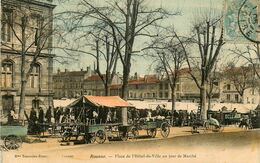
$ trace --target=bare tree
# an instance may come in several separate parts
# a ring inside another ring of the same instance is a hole
[[[206,105],[207,99],[207,89],[210,75],[218,58],[220,54],[221,49],[224,44],[223,35],[223,28],[221,25],[221,17],[217,16],[211,12],[206,12],[198,15],[197,18],[193,25],[193,30],[194,36],[191,40],[191,47],[197,47],[199,52],[199,56],[188,56],[186,49],[185,52],[186,60],[189,67],[189,71],[192,78],[195,82],[197,86],[200,90],[200,108],[201,118],[203,121],[207,119],[207,109]],[[220,31],[217,30],[220,25]],[[182,43],[181,39],[179,43]],[[185,49],[184,47],[183,45],[183,49]]]
[[[185,62],[185,52],[183,48],[180,44],[179,41],[176,36],[177,36],[176,32],[173,31],[175,30],[169,30],[169,28],[165,34],[160,34],[157,38],[153,40],[151,44],[143,50],[147,50],[146,55],[153,58],[154,60],[153,62],[157,62],[155,70],[159,73],[164,74],[169,82],[169,83],[171,90],[172,114],[175,109],[176,97],[176,90],[178,81],[181,74],[181,69],[183,65]],[[185,41],[183,39],[182,43],[184,44]]]
[[[245,90],[250,88],[254,88],[255,80],[254,76],[253,67],[242,67],[244,66],[239,67],[235,67],[235,64],[231,62],[230,64],[229,62],[224,72],[223,71],[226,80],[227,79],[235,88],[237,92],[240,96],[242,100],[241,101],[243,104],[243,98]]]
[[[117,0],[107,1],[101,5],[94,1],[86,0],[81,0],[78,11],[74,11],[68,12],[69,18],[74,20],[69,26],[77,29],[82,27],[86,30],[91,31],[95,29],[106,32],[109,36],[113,38],[117,52],[123,67],[123,75],[122,94],[122,98],[128,98],[128,80],[131,68],[131,63],[132,57],[135,52],[134,48],[136,37],[153,37],[152,30],[153,27],[158,26],[158,22],[171,15],[176,15],[177,12],[172,14],[161,8],[151,9],[147,8],[144,0],[125,0],[121,1]]]
[[[115,43],[113,39],[112,43],[113,42],[111,46],[110,43],[108,39],[108,36],[105,36],[105,53],[101,51],[100,52],[100,47],[99,40],[96,40],[96,62],[97,64],[96,71],[101,79],[104,85],[105,89],[105,95],[108,96],[110,95],[110,87],[112,83],[112,81],[116,73],[117,63],[118,59],[118,54],[115,48]],[[106,65],[105,71],[105,75],[102,74],[100,68],[100,54],[101,52],[104,56],[105,61]]]
[[[259,80],[260,78],[260,66],[259,68],[260,61],[259,48],[257,44],[253,44],[255,45],[249,45],[244,48],[240,48],[237,46],[236,46],[232,49],[229,50],[234,54],[235,54],[235,57],[239,57],[238,58],[243,60],[247,62],[246,63],[251,65],[255,73],[255,75]]]
[[[220,92],[219,81],[220,83],[220,74],[217,70],[217,64],[216,64],[213,69],[211,74],[210,74],[208,79],[207,94],[208,106],[208,110],[211,109],[212,109],[211,106],[212,98],[215,96],[219,96]]]
[[[2,23],[7,26],[10,31],[13,35],[15,44],[11,44],[6,41],[2,39],[1,46],[5,48],[13,51],[19,55],[21,59],[21,65],[20,69],[21,73],[21,88],[20,93],[21,91],[19,106],[19,119],[23,118],[24,109],[25,105],[25,100],[26,86],[31,73],[32,73],[34,67],[38,60],[42,57],[48,55],[48,51],[51,47],[52,43],[52,36],[55,30],[53,28],[52,24],[54,16],[48,13],[42,13],[32,10],[29,3],[17,2],[16,3],[12,2],[8,2],[7,4],[3,6],[2,19]],[[12,11],[8,11],[8,7],[12,7]],[[10,17],[10,12],[12,12],[12,17]],[[6,37],[8,40],[8,36],[3,36]],[[53,57],[52,55],[48,57]]]
[[[66,41],[66,39],[71,39],[74,41],[72,42],[77,42],[75,46],[71,46],[71,42],[63,42],[60,46],[55,48],[61,49],[66,54],[71,55],[72,52],[77,53],[80,55],[85,54],[83,55],[88,55],[94,58],[96,66],[94,68],[95,73],[97,73],[104,86],[105,90],[105,95],[108,96],[110,95],[110,87],[112,83],[112,81],[116,73],[119,57],[116,47],[114,38],[106,32],[103,31],[98,29],[92,29],[92,31],[86,31],[86,33],[83,32],[85,29],[79,26],[74,26],[70,27],[65,35],[68,33],[72,33],[79,32],[80,34],[73,37],[66,38],[62,34],[61,39]],[[118,41],[118,45],[122,44]],[[102,69],[104,69],[103,73]]]

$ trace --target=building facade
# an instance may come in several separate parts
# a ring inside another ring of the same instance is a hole
[[[156,99],[158,98],[159,90],[159,85],[160,81],[157,75],[146,75],[143,77],[139,77],[136,72],[135,75],[132,79],[129,80],[128,84],[128,99]],[[167,90],[168,88],[168,84],[166,84]]]
[[[21,45],[19,42],[18,38],[22,35],[18,25],[20,20],[22,19],[19,14],[20,10],[29,9],[29,13],[27,23],[26,25],[29,30],[26,32],[31,32],[27,39],[28,44],[23,44],[29,49],[26,55],[25,69],[28,70],[30,66],[33,66],[31,73],[29,74],[25,91],[25,110],[28,111],[33,107],[37,109],[41,106],[45,109],[50,105],[52,105],[53,96],[52,83],[53,57],[48,47],[52,47],[52,37],[48,37],[46,41],[46,50],[42,50],[34,65],[30,65],[30,64],[34,58],[32,51],[35,51],[37,39],[31,46],[29,42],[36,38],[37,33],[39,29],[38,22],[34,23],[37,14],[37,18],[42,17],[47,17],[51,18],[55,5],[53,5],[51,0],[43,0],[39,1],[35,0],[30,1],[6,0],[1,0],[1,7],[2,14],[1,25],[1,49],[0,62],[1,66],[0,73],[1,86],[0,101],[0,108],[1,114],[4,118],[11,108],[15,108],[15,112],[18,113],[21,91],[21,73],[22,67],[21,54],[19,50]],[[52,20],[48,25],[51,30],[52,24]]]
[[[67,69],[66,68],[64,72],[62,72],[58,69],[57,73],[53,75],[53,84],[54,94],[54,98],[58,99],[61,98],[75,98],[79,96],[84,94],[84,81],[93,74],[94,74],[94,70],[93,72],[90,67],[89,68],[88,66],[86,70],[81,69],[80,71],[70,71]]]
[[[220,101],[222,102],[233,103],[254,104],[259,104],[260,100],[260,80],[258,76],[256,75],[255,71],[260,72],[260,68],[258,64],[257,64],[253,66],[251,65],[240,67],[233,67],[232,69],[228,69],[223,72],[223,76],[224,76],[223,80],[221,82],[221,92]]]
[[[222,89],[220,98],[220,102],[227,103],[236,103],[253,104],[258,104],[260,103],[260,99],[259,88],[257,87],[251,87],[244,90],[243,96],[240,95],[236,89],[233,83],[229,81],[225,81],[222,85]]]
[[[63,73],[58,69],[57,73],[53,75],[54,99],[68,98],[76,98],[82,95],[93,95],[100,96],[105,95],[105,91],[103,82],[99,76],[95,71],[91,70],[90,66],[85,70],[81,69],[80,71],[70,71],[66,69]],[[115,75],[112,81],[112,85],[110,89],[111,95],[118,95],[120,90],[121,89],[117,86],[121,84],[122,84],[121,74],[115,74]]]
[[[172,92],[169,81],[164,77],[162,77],[157,74],[138,76],[136,72],[135,75],[131,77],[128,82],[128,100],[166,100],[170,101]],[[259,97],[259,87],[251,88],[246,89],[242,98],[235,89],[234,85],[229,81],[222,76],[224,75],[217,72],[212,82],[212,86],[211,101],[216,102],[239,103],[243,102],[244,103],[256,104],[260,102]],[[87,75],[81,79],[77,79],[72,75],[67,77],[59,84],[56,75],[54,79],[55,87],[60,86],[59,90],[65,92],[69,89],[65,85],[67,84],[75,87],[71,91],[78,92],[78,94],[93,95],[101,96],[105,95],[105,91],[103,83],[101,79],[97,74],[93,73],[92,75]],[[180,75],[178,79],[176,85],[176,101],[200,102],[200,91],[195,82],[190,76],[188,67],[181,70]],[[122,88],[122,77],[117,74],[114,78],[112,84],[110,88],[110,95],[120,96]],[[68,98],[67,93],[60,93],[59,98],[65,97]],[[75,86],[83,84],[82,87],[77,87]],[[74,72],[71,74],[76,74],[80,72]],[[56,94],[58,90],[54,89]]]
[[[84,80],[84,87],[83,85],[84,94],[87,95],[104,96],[105,94],[105,88],[102,80],[98,74],[94,74],[88,77],[88,78]],[[112,80],[111,85],[109,89],[110,95],[112,95],[116,96],[120,95],[121,86],[122,82],[122,76],[118,73],[116,74],[115,74],[113,79]]]

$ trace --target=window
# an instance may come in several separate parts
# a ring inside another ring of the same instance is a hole
[[[159,95],[160,98],[162,98],[162,92],[160,92]]]
[[[180,86],[181,85],[177,84],[177,91],[180,91]]]
[[[35,33],[34,34],[34,38],[33,42],[34,40],[34,45],[37,46],[39,42],[39,38],[41,34],[40,33],[41,28],[43,21],[43,20],[42,16],[41,16],[37,14],[36,14],[32,16],[32,22],[31,20],[32,24],[32,29]]]
[[[1,111],[3,111],[3,115],[7,115],[9,112],[14,106],[14,96],[5,95],[3,96],[2,97],[2,106],[3,110]]]
[[[2,41],[6,42],[10,42],[11,40],[11,29],[10,24],[12,24],[12,13],[9,9],[9,11],[3,11],[2,14],[2,18],[1,35]]]
[[[165,98],[168,98],[168,92],[165,92]]]
[[[227,94],[227,101],[230,101],[230,94]]]
[[[168,87],[168,83],[165,83],[165,88],[167,91]]]
[[[37,64],[36,63],[32,70],[29,81],[30,85],[30,88],[40,88],[40,82],[39,84],[40,78],[40,66]]]
[[[161,83],[160,82],[159,89],[163,89],[163,84]]]
[[[231,90],[231,85],[229,84],[227,84],[227,90]]]
[[[235,101],[238,102],[239,102],[239,95],[237,94],[235,94]]]
[[[3,61],[2,64],[2,87],[12,87],[13,85],[13,63],[10,61]]]
[[[139,88],[138,85],[135,85],[135,88],[138,89]]]

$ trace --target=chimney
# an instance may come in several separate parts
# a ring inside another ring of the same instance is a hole
[[[87,76],[91,76],[92,74],[90,66],[87,66]]]
[[[93,62],[94,64],[94,70],[96,70],[96,66],[95,62]]]
[[[138,80],[136,79],[138,79],[138,75],[137,72],[135,72],[134,77],[134,79]]]

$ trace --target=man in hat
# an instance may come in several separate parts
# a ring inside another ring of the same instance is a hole
[[[47,123],[51,123],[52,114],[51,107],[50,105],[46,112],[45,117],[47,121]]]

